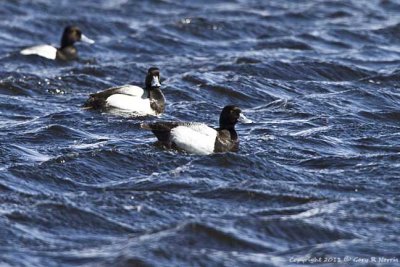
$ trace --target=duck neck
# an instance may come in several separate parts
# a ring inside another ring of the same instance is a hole
[[[165,98],[160,88],[150,88],[152,89],[148,89],[148,96],[150,100],[150,104],[152,109],[156,111],[157,114],[164,112],[165,108]]]
[[[62,44],[60,48],[62,51],[64,49],[75,48],[73,44]]]
[[[66,36],[63,36],[61,40],[61,46],[60,48],[62,49],[68,47],[74,47],[74,45],[75,41],[69,40],[71,39]]]
[[[65,46],[67,47],[63,47],[57,50],[57,54],[56,55],[57,59],[65,60],[69,60],[76,59],[77,57],[77,51],[75,47],[73,46]]]
[[[164,96],[160,89],[161,88],[150,88],[152,89],[147,89],[148,91],[148,95],[150,99],[160,100],[165,98],[164,97]]]
[[[221,124],[218,130],[223,131],[221,130],[225,130],[229,131],[232,140],[237,140],[238,136],[236,131],[234,127],[235,127],[235,124],[223,124],[222,126]]]

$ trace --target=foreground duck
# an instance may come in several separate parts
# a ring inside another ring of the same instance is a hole
[[[234,152],[238,150],[239,146],[239,141],[238,136],[235,130],[235,126],[238,121],[251,122],[242,115],[241,111],[237,106],[229,105],[224,107],[220,115],[219,122],[219,128],[214,129],[202,123],[190,122],[158,122],[146,124],[141,124],[141,128],[151,130],[157,138],[161,144],[169,148],[187,151],[194,154],[205,155],[217,152],[226,152],[230,151]]]
[[[77,50],[74,46],[74,43],[80,41],[92,44],[95,42],[83,35],[81,31],[78,27],[74,26],[67,26],[64,30],[61,41],[60,49],[47,44],[34,46],[24,49],[20,52],[23,55],[35,55],[43,57],[54,60],[72,60],[77,58],[78,54]]]
[[[149,68],[145,79],[145,88],[143,89],[140,87],[132,85],[125,85],[111,88],[106,90],[91,94],[89,98],[84,105],[85,108],[103,109],[108,108],[113,108],[134,113],[139,116],[154,115],[158,115],[164,112],[165,108],[165,98],[160,88],[161,87],[160,80],[160,73],[158,68],[154,67]]]

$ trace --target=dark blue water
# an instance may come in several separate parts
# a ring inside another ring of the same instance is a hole
[[[163,0],[141,1],[109,0],[95,1],[12,0],[0,2],[0,266],[274,266],[305,265],[320,265],[309,259],[329,258],[350,259],[354,265],[368,266],[356,260],[382,257],[393,261],[376,265],[395,266],[400,257],[400,3],[393,0],[293,1],[236,0],[232,1],[181,1]],[[139,124],[155,118],[137,118],[80,109],[89,94],[113,86],[132,82],[142,84],[149,66],[158,66],[161,71],[163,90],[168,102],[163,120],[191,120],[216,125],[221,108],[228,104],[239,105],[254,123],[237,125],[242,147],[239,152],[199,156],[163,150],[155,145],[152,133],[140,130]],[[62,30],[68,24],[78,24],[85,34],[97,42],[93,45],[78,45],[80,60],[66,63],[18,55],[22,48],[40,43],[58,44]]]

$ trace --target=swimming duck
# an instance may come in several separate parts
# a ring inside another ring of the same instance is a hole
[[[74,43],[80,41],[92,44],[95,42],[84,35],[83,35],[80,29],[76,26],[67,26],[64,30],[61,41],[61,47],[57,48],[50,45],[39,45],[27,48],[19,52],[23,55],[37,55],[49,59],[56,60],[54,59],[61,60],[72,60],[77,58],[78,54],[77,50],[74,46]]]
[[[148,68],[148,71],[145,80],[145,87],[143,90],[141,87],[133,85],[125,85],[111,88],[106,90],[91,94],[89,98],[84,105],[85,108],[103,109],[104,108],[115,108],[124,111],[135,113],[142,116],[151,115],[157,115],[163,113],[165,108],[165,98],[160,88],[161,87],[160,80],[160,73],[159,69],[155,67]]]
[[[234,152],[238,151],[239,145],[238,135],[235,130],[235,124],[239,121],[246,122],[250,122],[241,112],[240,108],[233,105],[227,105],[222,110],[219,120],[219,128],[214,129],[202,123],[192,122],[165,122],[145,123],[141,124],[141,128],[152,131],[160,143],[168,148],[171,148],[181,150],[194,154],[205,155],[217,152],[226,152],[230,151]]]

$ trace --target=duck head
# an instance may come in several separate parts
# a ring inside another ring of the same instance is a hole
[[[156,67],[152,67],[148,69],[148,70],[145,81],[146,89],[150,90],[153,89],[161,87],[160,80],[160,72],[158,68]]]
[[[74,43],[80,41],[92,44],[94,43],[94,41],[85,36],[77,26],[67,26],[64,30],[61,41],[61,48],[63,48],[69,46],[73,46]]]

